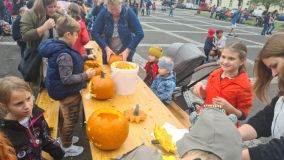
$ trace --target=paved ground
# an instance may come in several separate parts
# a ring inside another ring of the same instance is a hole
[[[147,51],[150,46],[155,45],[161,46],[166,51],[169,45],[176,42],[187,43],[194,43],[202,50],[205,39],[209,28],[222,29],[227,33],[230,29],[230,23],[193,15],[193,11],[176,9],[173,17],[169,17],[168,13],[157,11],[150,16],[139,17],[141,21],[145,33],[145,37],[139,45],[137,49],[137,53],[134,59],[135,62],[139,63],[141,67],[143,67],[148,56]],[[260,35],[261,29],[252,26],[238,25],[238,33],[239,37],[233,38],[228,37],[228,41],[239,40],[243,41],[247,46],[249,51],[248,54],[248,64],[247,68],[250,77],[253,81],[252,68],[255,57],[260,49],[268,38]],[[13,41],[11,37],[0,37],[0,52],[1,56],[0,61],[0,77],[8,75],[12,75],[21,76],[17,70],[20,56],[19,49]],[[85,152],[80,156],[71,159],[89,160],[90,158],[89,146],[85,137],[85,129],[83,129],[77,124],[76,131],[81,138],[80,145],[85,145]],[[250,116],[254,114],[265,106],[257,100],[254,100],[254,105],[251,111]],[[277,88],[277,84],[274,82],[271,86],[270,96],[275,95]],[[146,75],[141,68],[139,74],[142,78]]]

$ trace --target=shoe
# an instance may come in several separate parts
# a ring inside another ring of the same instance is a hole
[[[74,145],[72,144],[71,146],[66,148],[62,146],[61,147],[62,149],[65,153],[64,157],[77,156],[81,154],[82,152],[83,154],[84,149],[83,147]]]
[[[228,35],[229,36],[233,36],[230,32]]]
[[[234,35],[234,37],[238,37],[238,35]]]
[[[72,144],[74,144],[78,142],[79,141],[79,137],[77,136],[73,136],[72,139]],[[56,140],[57,142],[61,144],[61,138],[59,136]]]

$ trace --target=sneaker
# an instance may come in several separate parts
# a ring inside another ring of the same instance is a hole
[[[77,136],[73,136],[72,139],[72,144],[74,144],[78,142],[79,141],[79,137]],[[56,140],[57,142],[61,144],[61,138],[59,136]]]
[[[64,157],[68,157],[77,156],[81,154],[82,152],[83,154],[84,149],[83,147],[74,145],[72,144],[71,146],[66,148],[62,146],[61,147],[62,149],[65,153]]]
[[[235,34],[234,37],[238,37],[239,36]]]
[[[229,36],[233,36],[230,32],[228,35]]]

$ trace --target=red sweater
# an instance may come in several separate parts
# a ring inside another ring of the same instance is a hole
[[[212,98],[219,97],[221,97],[225,99],[232,105],[243,113],[246,118],[248,114],[251,106],[252,106],[253,102],[252,86],[248,76],[246,72],[241,72],[236,78],[232,79],[227,78],[227,77],[221,80],[221,76],[223,72],[224,71],[220,68],[211,73],[209,77],[206,89],[206,97],[205,101],[199,110],[206,104],[212,104]]]
[[[79,21],[80,25],[81,31],[80,33],[79,31],[78,38],[73,46],[74,49],[78,51],[81,55],[85,54],[85,50],[84,45],[85,45],[89,42],[90,38],[89,40],[89,35],[84,21],[82,20]]]

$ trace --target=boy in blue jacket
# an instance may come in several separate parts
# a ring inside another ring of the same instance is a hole
[[[159,67],[158,71],[159,73],[154,80],[151,86],[152,91],[153,91],[160,100],[165,104],[170,104],[172,100],[172,94],[175,89],[176,85],[176,75],[174,71],[173,70],[174,64],[171,58],[169,57],[163,57],[159,59],[158,66]]]
[[[73,133],[75,125],[78,122],[81,101],[81,97],[80,90],[86,86],[86,80],[91,77],[95,75],[95,69],[89,69],[85,72],[83,72],[83,59],[81,55],[75,50],[72,47],[76,40],[80,31],[80,26],[78,22],[72,18],[67,16],[64,16],[59,18],[56,24],[56,30],[59,36],[59,40],[49,39],[41,43],[39,47],[39,52],[43,57],[48,58],[48,65],[46,78],[45,85],[48,91],[49,96],[54,99],[60,101],[60,111],[63,118],[63,124],[59,126],[59,130],[60,136],[59,140],[61,144],[61,147],[65,153],[65,157],[72,156],[76,156],[80,155],[83,151],[83,147],[74,145],[72,144],[78,142],[79,138],[75,136],[73,138]]]

